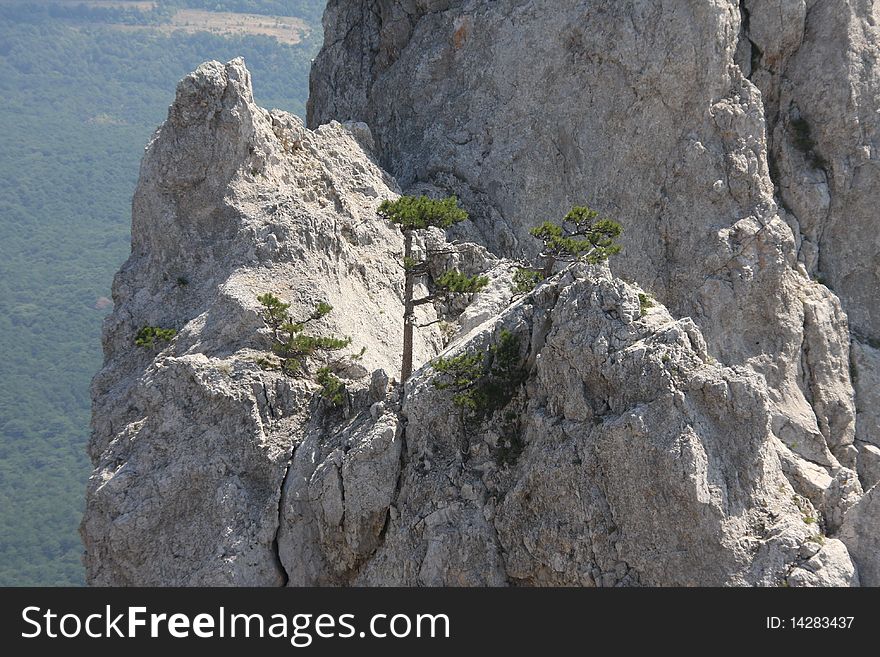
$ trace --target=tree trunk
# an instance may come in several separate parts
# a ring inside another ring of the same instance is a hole
[[[552,276],[553,272],[556,262],[556,258],[552,256],[548,255],[544,255],[544,265],[542,273],[544,279],[550,278]]]
[[[401,378],[401,385],[405,384],[412,374],[413,364],[413,337],[414,303],[413,299],[414,291],[414,276],[411,268],[405,263],[411,263],[412,253],[412,230],[404,230],[405,248],[404,254],[405,272],[404,311],[403,344]]]

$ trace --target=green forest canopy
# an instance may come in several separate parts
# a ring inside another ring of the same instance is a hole
[[[303,17],[314,26],[308,38],[298,45],[284,45],[269,37],[223,37],[206,33],[164,35],[147,30],[127,32],[50,15],[51,3],[0,2],[0,164],[0,585],[82,585],[78,528],[89,466],[85,451],[89,428],[89,381],[101,364],[100,328],[113,275],[129,252],[130,202],[144,145],[165,116],[177,81],[203,61],[244,56],[252,72],[257,102],[303,114],[310,62],[320,44],[319,19],[325,0],[264,1],[190,1],[174,1],[173,5]]]

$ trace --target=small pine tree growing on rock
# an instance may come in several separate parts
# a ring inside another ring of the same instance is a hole
[[[430,363],[437,375],[433,380],[433,386],[439,390],[452,390],[454,404],[468,414],[479,417],[495,411],[509,403],[516,388],[525,381],[526,373],[520,360],[520,340],[505,328],[500,333],[497,341],[484,352],[466,352],[450,358],[439,357]]]
[[[542,271],[531,267],[524,267],[520,266],[516,268],[511,288],[515,296],[527,294],[533,290],[545,277]]]
[[[498,465],[514,462],[524,447],[516,409],[509,408],[528,376],[521,354],[519,338],[504,328],[496,340],[486,351],[470,351],[450,358],[438,357],[431,364],[436,374],[432,384],[439,390],[452,391],[452,402],[459,410],[463,428],[460,438],[460,447],[463,453],[468,453],[470,448],[470,436],[486,421],[494,421],[498,436],[497,444],[494,449]],[[497,412],[505,409],[503,417],[498,417]]]
[[[601,218],[598,212],[584,206],[577,206],[567,213],[560,224],[547,221],[530,231],[531,235],[542,241],[544,246],[541,256],[544,260],[543,274],[545,278],[550,276],[557,261],[597,264],[620,252],[622,248],[615,240],[622,234],[622,227],[618,222],[605,218]]]
[[[598,212],[584,206],[576,206],[566,214],[561,223],[545,222],[531,230],[530,234],[544,243],[540,257],[544,261],[541,267],[527,265],[518,267],[511,288],[515,296],[527,294],[541,281],[550,277],[557,262],[584,262],[597,265],[623,249],[615,240],[622,234],[622,227],[618,222],[605,218],[601,218]]]
[[[264,323],[274,332],[273,351],[279,359],[281,372],[291,376],[304,374],[309,375],[309,360],[319,356],[326,357],[349,346],[352,341],[349,337],[343,338],[332,336],[325,337],[308,335],[305,331],[308,324],[326,317],[333,309],[331,305],[323,301],[317,303],[311,314],[303,320],[296,321],[289,313],[290,304],[270,293],[256,297],[262,306],[261,313]],[[332,372],[331,367],[325,365],[316,372],[316,382],[322,386],[322,395],[334,406],[341,406],[345,398],[345,386]],[[363,352],[359,355],[350,357],[357,360]]]
[[[401,375],[401,383],[405,383],[412,374],[413,358],[414,312],[416,307],[459,294],[471,294],[481,291],[488,283],[488,278],[481,276],[468,276],[456,270],[448,270],[434,280],[434,292],[425,297],[414,299],[414,289],[416,281],[429,275],[428,261],[413,258],[413,236],[415,232],[432,227],[444,229],[466,220],[469,215],[458,206],[456,197],[435,200],[424,196],[404,196],[394,201],[385,201],[379,206],[378,214],[398,226],[404,237],[404,252],[402,265],[405,273],[404,300],[404,330]],[[426,256],[437,255],[429,251]]]
[[[346,393],[345,385],[338,377],[334,375],[329,367],[322,367],[317,371],[315,380],[322,387],[321,394],[332,406],[336,407],[341,406],[345,403]]]

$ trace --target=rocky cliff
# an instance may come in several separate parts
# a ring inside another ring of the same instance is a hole
[[[873,3],[799,0],[618,2],[330,0],[325,17],[325,45],[313,67],[308,129],[295,117],[255,106],[243,62],[208,63],[181,82],[167,120],[147,149],[133,206],[133,253],[114,283],[115,310],[105,326],[105,365],[94,381],[93,473],[82,530],[92,584],[411,585],[877,585],[878,573],[876,481],[880,478],[880,361],[875,313],[880,292],[880,242],[872,209],[877,172],[877,43]],[[466,270],[489,270],[493,283],[465,308],[429,308],[424,319],[450,323],[420,332],[417,365],[443,350],[492,354],[501,339],[515,345],[514,375],[492,408],[477,418],[460,414],[426,365],[401,389],[383,372],[396,372],[403,277],[396,263],[402,240],[374,211],[402,189],[457,194],[473,217],[448,256]],[[258,362],[271,343],[257,312],[256,294],[277,293],[302,314],[322,298],[335,307],[321,331],[350,335],[367,350],[362,365],[343,373],[349,388],[343,409],[330,408],[310,381],[264,370]],[[573,267],[511,304],[509,258],[536,251],[527,229],[578,204],[589,204],[624,223],[624,252],[606,268]],[[133,345],[138,328],[156,325],[179,330],[171,344],[150,351]],[[663,303],[649,309],[639,300],[646,290]]]

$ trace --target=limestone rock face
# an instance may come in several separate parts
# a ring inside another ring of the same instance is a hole
[[[147,148],[133,205],[133,253],[114,281],[115,308],[104,331],[105,365],[93,382],[93,472],[82,529],[92,584],[355,585],[876,585],[876,483],[880,478],[880,357],[876,153],[878,12],[868,0],[579,1],[519,0],[328,0],[324,46],[313,67],[307,129],[297,118],[255,106],[243,62],[205,64],[181,83],[167,119]],[[443,245],[450,252],[430,266],[489,273],[490,286],[475,298],[421,309],[415,361],[423,366],[402,389],[391,380],[398,367],[402,286],[400,233],[376,218],[376,206],[400,192],[456,194],[474,219],[446,235],[430,231],[416,247]],[[355,349],[367,346],[362,368],[353,368],[341,409],[320,400],[311,381],[266,371],[257,364],[271,344],[257,311],[256,294],[273,291],[303,316],[321,299],[336,308],[315,330],[353,336]],[[529,228],[584,203],[624,223],[624,252],[606,268],[571,267],[524,297],[511,300],[512,259],[537,253]],[[486,353],[487,368],[505,339],[516,345],[515,370],[475,413],[459,409],[427,363],[437,354]],[[151,350],[135,347],[133,338],[143,325],[177,329],[175,340]]]
[[[313,68],[309,121],[314,126],[332,119],[360,119],[372,125],[378,158],[406,189],[430,187],[460,195],[474,212],[479,230],[466,235],[504,256],[537,249],[527,230],[545,218],[558,218],[573,205],[586,203],[624,223],[624,252],[614,265],[664,302],[676,316],[692,317],[705,336],[710,352],[724,363],[747,366],[768,380],[776,434],[800,456],[831,469],[856,470],[856,412],[849,372],[849,331],[846,313],[828,288],[809,279],[810,265],[799,258],[803,241],[790,210],[779,204],[766,135],[769,106],[743,66],[757,57],[743,56],[751,32],[787,49],[800,44],[807,8],[803,2],[752,3],[718,2],[550,2],[546,0],[479,2],[464,0],[424,3],[384,0],[353,3],[330,0],[327,10],[325,45]],[[871,48],[871,32],[853,46],[835,31],[834,48]],[[870,3],[849,10],[850,28]],[[876,304],[880,286],[860,286]],[[806,442],[785,439],[791,432],[811,434]],[[756,69],[754,74],[765,88],[772,83]]]
[[[502,412],[499,427],[471,437],[453,413],[437,407],[436,394],[424,375],[412,382],[404,409],[409,460],[420,466],[403,480],[399,519],[392,521],[387,533],[423,517],[415,532],[401,532],[377,558],[378,563],[411,562],[412,575],[400,583],[440,584],[513,583],[536,585],[648,585],[771,584],[784,581],[801,560],[801,549],[818,531],[804,520],[805,503],[791,489],[783,473],[771,427],[770,402],[762,380],[746,370],[733,370],[711,363],[702,336],[690,320],[675,321],[662,307],[643,315],[636,290],[603,274],[582,276],[568,275],[517,304],[501,317],[477,330],[463,349],[493,341],[503,327],[518,336],[529,377],[513,403],[519,410],[514,421]],[[500,445],[505,432],[517,433],[519,456],[503,460]],[[465,555],[472,572],[463,575],[447,564]],[[366,582],[378,582],[384,574],[367,568]],[[847,556],[840,554],[839,567],[852,574]],[[404,555],[421,541],[428,552],[415,548],[415,560]],[[436,489],[447,490],[448,499],[437,501]],[[465,448],[459,450],[459,437],[466,435]]]
[[[779,453],[783,448],[773,435],[771,404],[764,379],[744,368],[727,368],[711,361],[703,338],[691,320],[675,320],[660,306],[643,313],[637,290],[599,270],[574,269],[456,341],[449,354],[488,350],[506,330],[519,347],[514,357],[522,382],[507,391],[495,409],[480,420],[463,420],[449,393],[436,390],[432,368],[424,368],[409,382],[399,417],[372,408],[337,436],[301,445],[293,461],[304,469],[288,480],[279,537],[283,560],[294,565],[295,584],[496,586],[501,585],[853,585],[859,581],[844,544],[821,535],[818,511],[789,485]]]
[[[875,587],[880,586],[880,527],[877,522],[880,517],[880,488],[873,486],[850,511],[847,515],[845,523],[840,533],[841,538],[850,552],[859,571],[862,585]]]
[[[880,246],[873,201],[878,193],[877,145],[880,35],[877,27],[880,10],[871,0],[763,0],[594,2],[535,0],[474,1],[329,0],[325,23],[325,45],[314,65],[309,106],[310,126],[341,118],[359,118],[371,124],[381,160],[405,188],[417,182],[461,191],[483,208],[482,240],[505,252],[530,247],[526,232],[538,217],[557,216],[576,203],[589,202],[640,231],[629,231],[626,266],[642,283],[678,302],[696,273],[731,282],[740,249],[717,233],[750,216],[767,227],[775,215],[791,226],[790,236],[770,229],[761,241],[779,246],[840,294],[857,335],[877,341]],[[700,268],[686,262],[697,246],[701,254],[717,256]]]
[[[851,361],[858,413],[856,440],[860,451],[859,456],[860,473],[867,489],[880,480],[880,350],[854,339],[852,343]]]
[[[281,561],[290,577],[290,585],[345,585],[382,542],[389,509],[396,495],[403,438],[403,427],[397,415],[384,409],[384,394],[381,399],[375,399],[373,413],[363,412],[347,427],[329,436],[322,426],[313,427],[295,453],[283,493],[278,544]]]
[[[357,4],[329,1],[324,47],[313,68],[309,123],[316,125],[334,118],[364,120],[372,126],[378,157],[404,188],[432,188],[466,198],[477,215],[478,231],[466,235],[505,255],[534,251],[526,231],[544,218],[560,217],[571,205],[587,203],[624,223],[625,252],[613,265],[661,299],[676,316],[691,317],[705,337],[710,354],[726,364],[744,366],[765,377],[770,397],[773,433],[789,452],[781,455],[788,477],[825,512],[830,528],[839,527],[846,509],[861,495],[861,484],[872,486],[878,475],[872,382],[878,380],[874,313],[879,306],[875,165],[878,86],[876,8],[868,1],[746,0],[742,2],[499,2],[374,0]]]
[[[877,26],[880,9],[872,2],[781,0],[747,0],[742,3],[747,20],[743,26],[740,61],[764,95],[767,120],[768,156],[778,195],[795,236],[798,258],[810,275],[826,283],[839,296],[848,315],[853,340],[854,364],[864,383],[855,381],[860,459],[859,470],[866,488],[877,482],[877,425],[867,382],[880,379],[880,361],[870,356],[880,342],[880,303],[880,241],[875,200],[880,192],[880,171],[877,152],[880,127],[877,98],[880,91],[880,33]]]
[[[880,192],[877,144],[880,119],[877,114],[877,94],[880,89],[880,32],[877,25],[880,9],[870,1],[745,0],[749,21],[745,31],[753,67],[752,78],[767,99],[770,158],[776,166],[780,197],[790,210],[801,259],[811,274],[820,274],[843,300],[854,332],[862,341],[880,339],[877,297],[880,287],[880,237],[877,233],[875,200]]]

